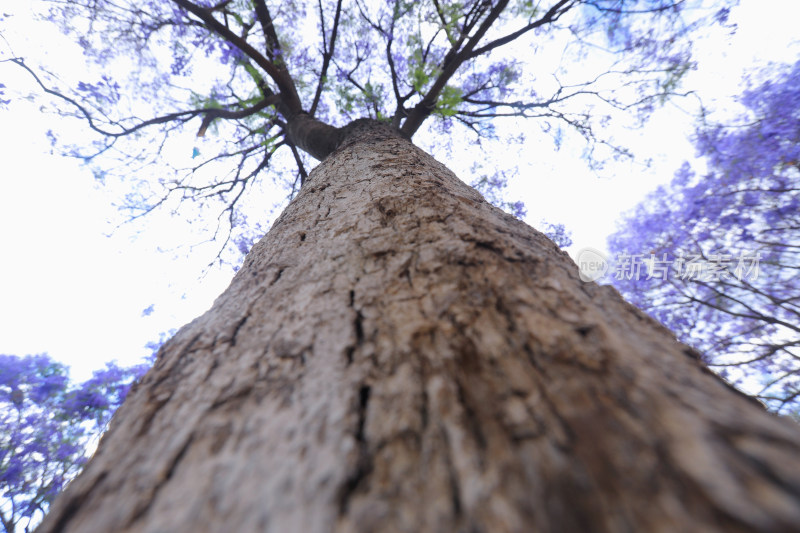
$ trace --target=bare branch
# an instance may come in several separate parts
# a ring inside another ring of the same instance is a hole
[[[290,143],[289,146],[295,159],[298,168],[298,172],[300,177],[300,186],[302,187],[305,183],[308,176],[301,158],[299,152],[294,144]]]
[[[549,23],[555,22],[565,13],[579,3],[574,0],[560,0],[545,13],[541,18],[510,34],[495,40],[471,52],[467,58],[470,59],[484,54],[496,48],[506,44],[516,39],[525,33]]]
[[[323,91],[329,66],[334,53],[340,19],[342,4],[342,0],[337,0],[337,4],[331,34],[330,42],[328,45],[325,33],[324,20],[322,8],[322,1],[319,0],[320,19],[323,37],[323,61],[313,101],[309,113],[310,115],[314,116]]]
[[[197,136],[202,137],[210,124],[217,118],[230,119],[241,119],[255,114],[273,105],[277,105],[280,100],[279,95],[273,95],[260,101],[253,106],[234,111],[226,109],[211,109],[206,112],[199,130]]]
[[[279,102],[279,96],[275,95],[263,99],[251,107],[238,109],[202,108],[184,111],[169,113],[165,115],[146,120],[129,127],[124,126],[117,122],[111,122],[120,128],[120,131],[108,131],[98,126],[91,114],[84,106],[72,98],[56,90],[49,88],[30,67],[25,64],[23,58],[12,58],[1,62],[10,61],[20,66],[29,72],[44,92],[66,101],[78,109],[92,130],[105,136],[115,138],[129,135],[148,126],[163,124],[176,121],[180,123],[185,123],[197,116],[204,116],[198,135],[202,137],[212,121],[218,118],[227,119],[241,119],[255,114]]]
[[[603,12],[619,14],[639,14],[658,13],[674,9],[685,3],[685,0],[680,0],[672,4],[660,6],[650,9],[628,10],[617,8],[601,6],[596,2],[592,1],[584,1],[585,4],[593,7],[599,11]]]

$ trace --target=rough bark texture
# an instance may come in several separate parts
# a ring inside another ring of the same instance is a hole
[[[437,161],[380,127],[372,132],[358,130],[310,175],[308,183],[250,254],[229,288],[208,312],[185,327],[162,349],[157,362],[119,411],[86,470],[53,505],[39,532],[577,532],[682,532],[799,531],[800,515],[800,433],[794,423],[775,418],[713,376],[671,334],[628,304],[611,288],[580,282],[574,263],[541,234],[490,205]]]

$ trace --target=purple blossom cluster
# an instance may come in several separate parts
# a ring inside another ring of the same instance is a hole
[[[170,70],[173,76],[185,75],[190,73],[189,65],[190,61],[190,57],[185,52],[178,49],[179,48],[173,48],[172,62],[170,66]]]
[[[267,230],[263,227],[261,223],[257,221],[252,221],[244,214],[240,213],[236,213],[234,220],[233,234],[231,239],[242,258],[247,255],[255,244],[265,235]]]
[[[508,184],[508,177],[506,173],[502,171],[498,171],[490,175],[482,175],[471,183],[471,186],[483,195],[485,199],[493,205],[511,214],[517,218],[522,219],[527,215],[527,209],[522,201],[509,201],[505,199],[505,195]]]
[[[0,107],[1,107],[10,103],[11,101],[10,99],[6,100],[7,99],[3,99],[4,93],[4,89],[7,87],[2,83],[0,83]]]
[[[694,138],[699,155],[705,158],[709,170],[701,176],[686,162],[678,169],[670,186],[659,188],[629,214],[617,233],[609,239],[609,250],[615,254],[664,254],[670,260],[693,255],[706,261],[716,256],[760,256],[759,279],[739,279],[735,276],[724,276],[720,279],[616,280],[615,285],[631,300],[675,331],[681,339],[705,352],[709,365],[724,371],[733,382],[760,381],[764,385],[758,394],[776,410],[800,410],[800,278],[796,275],[800,245],[800,62],[781,71],[762,71],[762,81],[745,91],[740,100],[748,112],[732,125],[714,124],[701,127]]]
[[[246,56],[239,48],[229,42],[215,39],[208,39],[204,38],[195,40],[193,44],[204,51],[207,58],[217,53],[220,63],[224,65],[228,65],[243,60]]]
[[[142,375],[149,365],[145,364],[123,369],[112,362],[82,384],[70,383],[67,367],[45,355],[26,356],[0,355],[0,480],[0,512],[5,529],[24,524],[26,532],[45,511],[50,502],[77,473],[86,461],[87,446],[105,427],[111,415],[121,404],[135,379]]]
[[[464,78],[461,88],[463,94],[474,100],[492,100],[501,101],[512,93],[514,83],[520,78],[521,68],[517,61],[507,59],[490,63],[484,68],[475,68]]]
[[[120,97],[120,87],[118,83],[107,76],[103,75],[100,81],[96,83],[78,82],[77,90],[83,98],[89,98],[93,99],[99,103],[113,104],[119,101]]]
[[[540,230],[560,248],[567,248],[573,244],[571,231],[566,228],[564,224],[556,223],[542,222]]]

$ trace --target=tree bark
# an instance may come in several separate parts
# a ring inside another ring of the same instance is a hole
[[[318,120],[306,113],[302,112],[291,117],[287,122],[287,132],[289,140],[295,145],[316,159],[322,161],[336,149],[341,140],[340,128],[336,128]]]
[[[47,532],[593,532],[795,532],[800,530],[800,434],[795,423],[772,416],[713,375],[664,328],[622,300],[614,289],[580,281],[575,264],[546,237],[489,204],[438,162],[383,126],[355,128],[342,145],[311,173],[305,186],[247,257],[240,271],[208,312],[183,328],[163,348],[154,367],[129,395],[85,470],[53,504],[39,531]]]

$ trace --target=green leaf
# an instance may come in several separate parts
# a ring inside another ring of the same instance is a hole
[[[437,102],[434,112],[443,117],[447,117],[454,116],[457,112],[457,107],[462,101],[462,93],[461,89],[447,85],[443,90]]]

